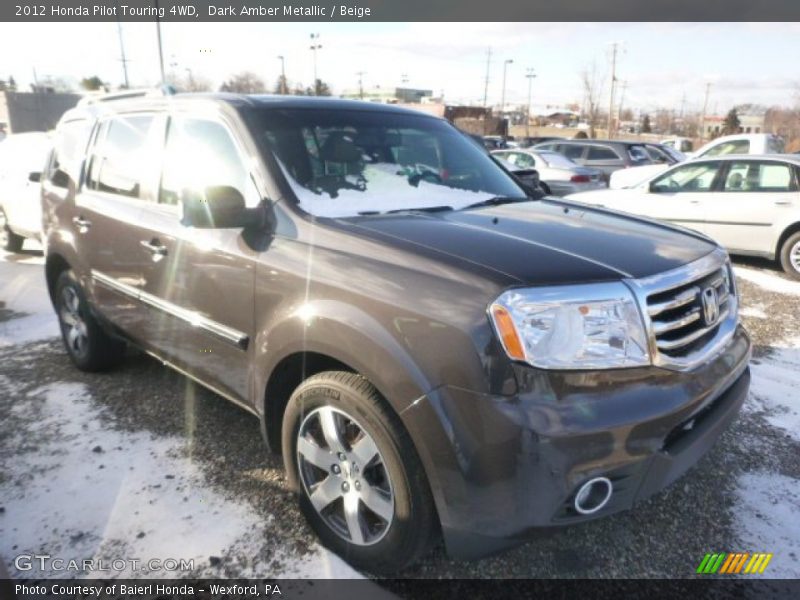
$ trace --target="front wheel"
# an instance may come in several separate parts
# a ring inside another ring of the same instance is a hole
[[[299,493],[301,510],[324,545],[335,551],[354,566],[378,574],[394,573],[416,561],[429,549],[437,526],[432,498],[415,449],[399,420],[372,385],[359,375],[345,372],[325,372],[309,378],[295,390],[287,407],[283,423],[282,441],[284,461],[292,487]]]
[[[3,210],[0,208],[0,246],[3,250],[14,253],[20,252],[24,242],[24,238],[11,231],[8,225],[7,218]]]
[[[800,232],[796,232],[785,241],[781,249],[780,256],[780,262],[783,269],[792,279],[800,280]]]
[[[110,336],[100,325],[92,313],[87,299],[77,279],[72,271],[64,271],[57,280],[54,301],[64,344],[70,359],[82,371],[98,371],[107,369],[119,363],[124,356],[125,348],[124,342]]]

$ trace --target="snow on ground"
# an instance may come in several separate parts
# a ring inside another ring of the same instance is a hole
[[[764,471],[760,472],[747,472],[739,476],[734,509],[736,532],[741,541],[742,546],[731,551],[770,552],[774,555],[764,576],[772,578],[795,578],[799,576],[797,564],[800,551],[800,479],[782,474]],[[800,442],[800,340],[790,329],[788,339],[775,341],[770,344],[771,352],[751,363],[752,382],[750,396],[745,406],[746,413],[758,413],[773,427],[782,431],[793,440]],[[771,293],[800,296],[800,282],[789,281],[773,271],[756,270],[736,265],[736,275]],[[769,318],[760,306],[742,309],[742,315],[763,319]]]
[[[741,316],[745,317],[749,317],[761,319],[765,319],[769,317],[764,311],[762,307],[758,306],[748,306],[740,309]]]
[[[17,260],[12,258],[27,255],[14,255],[0,252],[0,308],[24,315],[20,318],[10,319],[0,319],[0,347],[4,347],[41,340],[60,335],[58,323],[47,293],[43,269],[25,270],[14,268],[14,264],[30,264],[43,265],[43,257],[35,255]],[[31,263],[27,261],[40,261]]]
[[[785,343],[785,347],[776,347],[773,353],[751,365],[752,378],[751,395],[755,405],[766,411],[765,419],[775,427],[783,430],[795,440],[800,441],[800,339],[795,339]]]
[[[763,576],[771,578],[798,578],[797,559],[800,553],[800,480],[775,473],[746,473],[739,478],[737,493],[738,498],[733,512],[743,545],[739,548],[731,548],[730,551],[765,552],[773,553],[773,557]]]
[[[186,575],[217,576],[208,569],[210,556],[256,556],[265,544],[263,519],[246,502],[220,495],[206,483],[197,463],[193,462],[187,439],[116,430],[105,418],[83,384],[65,381],[29,391],[24,400],[13,406],[12,411],[34,411],[34,424],[14,433],[19,439],[10,441],[21,449],[11,466],[8,480],[0,479],[0,495],[4,511],[0,526],[0,556],[9,559],[22,550],[66,558],[115,560],[121,556],[142,559],[195,559],[195,571]],[[16,264],[43,265],[42,257],[3,254],[0,258],[0,348],[58,337],[60,331],[46,290],[43,268],[18,268]],[[354,578],[362,576],[334,554],[316,544],[308,555],[278,551],[268,560],[240,561],[240,576],[288,578]],[[140,563],[138,572],[130,570],[102,572],[102,576],[141,577],[175,577],[174,573],[163,571],[144,572]],[[75,572],[16,571],[9,565],[13,577],[74,577]],[[20,395],[20,386],[6,375],[0,375],[0,394]]]
[[[256,556],[265,540],[260,520],[250,506],[219,494],[205,485],[198,465],[193,462],[186,440],[170,437],[156,437],[144,432],[131,433],[109,429],[83,384],[65,382],[37,388],[27,394],[29,401],[15,405],[13,411],[36,411],[36,424],[17,433],[19,448],[35,443],[36,452],[19,452],[13,478],[26,480],[23,487],[11,480],[1,487],[6,518],[0,528],[0,554],[7,557],[18,554],[14,547],[70,559],[100,558],[108,562],[122,556],[142,560],[139,570],[113,570],[103,576],[148,577],[175,576],[170,571],[141,571],[144,561],[172,559],[195,560],[196,571],[208,565],[209,556]],[[268,576],[280,578],[336,578],[361,576],[335,555],[319,547],[306,557],[277,556],[281,570],[270,569]],[[263,577],[268,563],[241,564],[241,577]],[[38,577],[41,571],[13,572],[18,577]],[[9,380],[0,380],[0,392],[8,393]],[[48,576],[74,576],[73,572],[50,572]]]
[[[794,281],[784,278],[773,271],[761,270],[735,265],[735,271],[736,275],[766,290],[779,293],[800,296],[800,281]]]

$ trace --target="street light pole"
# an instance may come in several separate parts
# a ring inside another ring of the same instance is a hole
[[[360,71],[356,73],[359,77],[358,81],[359,87],[359,93],[360,101],[364,99],[363,78],[363,76],[365,73],[364,71]]]
[[[160,20],[158,16],[159,8],[158,0],[155,0],[156,16],[157,39],[158,45],[159,62],[161,79],[161,83],[164,84],[165,82],[165,76],[164,63],[162,41],[161,33]]]
[[[532,82],[536,75],[534,68],[527,68],[525,77],[528,79],[528,93],[526,115],[526,137],[530,137],[530,128],[531,96]]]
[[[120,48],[121,57],[121,61],[123,69],[125,89],[129,89],[129,81],[127,67],[127,63],[128,61],[126,57],[123,38],[121,24],[118,20],[118,33]]]
[[[285,74],[285,60],[283,55],[276,56],[281,62],[281,78],[280,93],[286,96],[287,92],[287,84]]]
[[[504,61],[503,74],[502,86],[501,103],[501,113],[505,113],[505,100],[506,82],[506,78],[507,66],[512,63],[513,63],[513,59],[507,59]]]
[[[701,143],[705,138],[705,124],[707,113],[708,102],[711,85],[711,82],[707,82],[706,86],[705,97],[704,101],[701,122],[700,131],[700,135]]]
[[[313,68],[314,80],[313,85],[314,95],[318,95],[318,88],[317,84],[318,80],[317,71],[317,50],[322,48],[322,45],[318,43],[320,35],[319,33],[310,33],[311,44],[310,48],[313,54]]]

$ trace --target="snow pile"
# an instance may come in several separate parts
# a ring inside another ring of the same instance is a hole
[[[140,570],[150,559],[192,559],[206,577],[215,573],[208,569],[210,557],[240,556],[257,557],[266,540],[263,520],[249,505],[221,495],[207,486],[188,450],[187,441],[176,437],[155,437],[145,432],[131,433],[110,429],[95,406],[83,384],[62,382],[37,388],[11,409],[21,416],[35,413],[35,421],[19,433],[19,445],[35,444],[35,451],[17,453],[8,478],[0,487],[5,513],[0,521],[0,556],[12,557],[24,552],[44,553],[66,559],[101,559],[108,563],[120,557],[140,559],[139,570],[110,570],[99,575],[115,577],[168,577],[190,573]],[[241,565],[240,577],[357,577],[361,576],[334,555],[318,547],[306,557],[286,556],[277,571],[270,563],[275,556]],[[8,565],[13,577],[75,577],[74,571],[15,571],[13,565]],[[0,393],[9,393],[8,380],[0,380]]]

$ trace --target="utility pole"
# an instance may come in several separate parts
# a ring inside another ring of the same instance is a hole
[[[318,95],[318,88],[317,84],[318,80],[317,71],[317,51],[323,47],[319,42],[320,33],[313,33],[310,34],[311,44],[310,48],[313,54],[313,67],[314,81],[313,85],[314,95]]]
[[[622,81],[622,89],[619,103],[617,111],[617,124],[621,123],[622,119],[622,114],[624,102],[625,93],[627,88],[627,81]]]
[[[155,17],[157,33],[158,50],[161,81],[163,85],[165,82],[165,76],[164,63],[162,41],[161,31],[160,24],[160,20],[158,16],[159,10],[159,5],[158,0],[155,0],[156,17]]]
[[[612,139],[613,135],[612,129],[613,127],[614,100],[616,81],[616,64],[617,50],[620,42],[612,42],[612,49],[611,72],[611,79],[608,118],[607,123],[607,135],[608,139]]]
[[[503,70],[502,90],[501,97],[501,107],[500,105],[501,114],[505,112],[505,100],[506,82],[506,78],[507,66],[512,63],[513,63],[513,59],[507,59],[504,61]]]
[[[530,127],[531,105],[531,96],[532,82],[536,75],[535,70],[530,67],[526,69],[526,74],[525,76],[528,80],[528,93],[526,115],[526,137],[530,137]]]
[[[491,46],[487,50],[487,59],[486,68],[485,83],[483,101],[484,109],[487,105],[489,80],[491,57],[492,53]]]
[[[705,137],[705,125],[706,115],[711,85],[711,82],[707,82],[706,86],[705,95],[702,114],[701,121],[701,127],[700,136],[701,142]]]
[[[284,95],[288,93],[287,87],[287,83],[285,73],[285,60],[283,55],[276,56],[281,62],[281,68],[280,93]]]
[[[363,76],[365,73],[364,71],[360,71],[356,73],[359,77],[358,81],[359,87],[359,96],[362,101],[364,98],[363,80]]]
[[[127,64],[128,60],[126,58],[124,45],[121,24],[118,20],[118,34],[120,47],[121,57],[121,61],[123,69],[125,89],[129,89],[129,81],[127,68]]]

